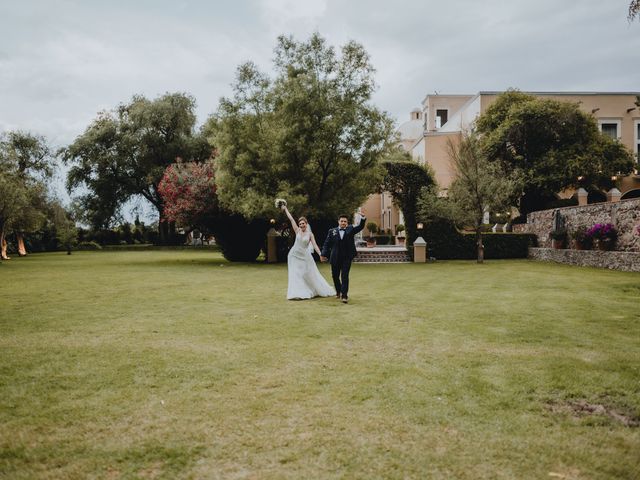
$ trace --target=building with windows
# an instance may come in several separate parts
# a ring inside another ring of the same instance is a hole
[[[401,146],[419,163],[429,165],[432,169],[439,186],[445,193],[454,178],[447,152],[447,142],[451,140],[455,141],[460,138],[463,132],[472,129],[475,121],[495,100],[503,92],[491,91],[483,91],[475,94],[448,95],[432,94],[426,96],[422,102],[421,108],[416,108],[410,112],[410,119],[398,128]],[[636,160],[640,151],[640,92],[524,92],[538,97],[578,103],[582,110],[594,116],[602,132],[621,142],[636,154]],[[376,222],[380,228],[394,230],[396,225],[403,222],[401,214],[392,203],[390,194],[371,195],[365,205],[370,220]],[[633,174],[617,179],[617,187],[620,191],[622,199],[640,197],[640,164]],[[606,192],[592,192],[594,201],[606,200]],[[558,195],[565,198],[572,195],[572,190]]]
[[[427,95],[422,103],[424,125],[423,136],[416,139],[410,150],[411,155],[416,161],[430,165],[433,169],[438,183],[443,190],[447,189],[453,179],[446,148],[448,140],[460,138],[462,132],[472,129],[476,118],[488,108],[502,92],[480,92],[474,95]],[[602,132],[621,142],[637,155],[640,150],[640,92],[525,92],[537,97],[578,103],[581,109],[595,117]],[[639,165],[634,174],[619,179],[617,187],[622,192],[622,198],[640,197],[640,177],[638,173]]]

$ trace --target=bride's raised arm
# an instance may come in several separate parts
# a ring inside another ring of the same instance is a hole
[[[288,209],[285,204],[282,208],[284,210],[291,223],[293,229],[296,234],[298,233],[298,227],[296,222],[288,210]]]

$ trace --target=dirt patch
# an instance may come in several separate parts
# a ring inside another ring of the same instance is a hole
[[[565,414],[569,414],[576,418],[581,418],[589,416],[597,416],[608,417],[628,427],[640,427],[640,416],[633,414],[630,410],[622,409],[599,403],[591,403],[584,400],[573,400],[564,402],[548,403],[547,408],[554,413]]]

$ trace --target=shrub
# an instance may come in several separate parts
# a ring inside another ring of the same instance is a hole
[[[613,241],[617,239],[617,232],[615,228],[611,223],[603,224],[598,223],[594,225],[588,230],[587,229],[586,235],[593,239],[603,240],[608,241]]]
[[[587,235],[587,228],[583,226],[577,229],[577,230],[573,232],[571,236],[575,242],[581,246],[586,249],[591,249],[593,242],[593,238]]]
[[[226,259],[230,261],[241,261],[250,262],[255,261],[263,247],[266,234],[270,226],[269,222],[265,220],[256,220],[248,221],[243,217],[239,215],[229,215],[231,216],[222,217],[216,222],[214,234],[216,241],[220,246],[223,254]]]
[[[394,243],[392,240],[394,238],[390,235],[378,235],[374,237],[377,245],[388,245]]]
[[[102,248],[103,247],[96,242],[94,241],[83,241],[78,244],[77,249],[80,250],[101,250]]]
[[[460,233],[451,222],[444,220],[438,220],[428,224],[423,233],[427,245],[429,257],[434,257],[438,259],[477,259],[477,251],[474,233]],[[536,236],[532,234],[508,233],[483,233],[484,254],[486,259],[526,258],[528,254],[528,248],[535,245]]]

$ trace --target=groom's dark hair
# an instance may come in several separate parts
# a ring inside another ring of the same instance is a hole
[[[339,219],[344,218],[348,220],[349,220],[349,219],[348,215],[344,214],[340,214],[338,219],[341,220]]]

